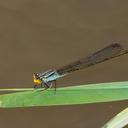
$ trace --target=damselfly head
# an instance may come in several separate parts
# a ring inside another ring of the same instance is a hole
[[[34,73],[33,74],[33,80],[34,84],[39,85],[43,82],[42,81],[39,76],[38,74]]]
[[[38,79],[39,79],[39,77],[37,73],[33,73],[33,78]]]

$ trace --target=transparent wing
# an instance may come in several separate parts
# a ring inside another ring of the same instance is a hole
[[[97,52],[86,57],[72,63],[61,68],[57,69],[57,73],[61,75],[63,75],[74,71],[88,67],[94,65],[98,63],[103,62],[109,59],[114,58],[121,55],[128,53],[128,51],[124,51],[122,46],[120,44],[116,43],[115,43],[113,44],[112,44],[98,51]]]

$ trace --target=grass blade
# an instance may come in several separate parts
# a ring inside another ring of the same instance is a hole
[[[128,124],[128,108],[127,108],[118,114],[113,118],[106,124],[101,128],[122,128]]]
[[[16,92],[21,91],[31,91],[35,89],[32,88],[9,88],[5,89],[0,89],[0,92],[4,92],[8,91],[10,92],[13,91],[11,92],[18,91]]]
[[[20,107],[42,106],[61,105],[83,104],[92,103],[105,102],[114,101],[127,100],[128,98],[128,83],[127,81],[125,82],[117,82],[107,83],[93,84],[76,86],[66,87],[61,88],[57,88],[57,90],[56,95],[54,89],[49,89],[45,91],[41,91],[41,89],[35,90],[34,91],[31,87],[29,90],[31,91],[18,92],[9,94],[4,94],[0,95],[0,106],[1,108]]]

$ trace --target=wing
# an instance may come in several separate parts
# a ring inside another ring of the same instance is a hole
[[[57,69],[57,73],[61,75],[63,75],[74,71],[88,67],[94,65],[98,63],[103,62],[109,59],[114,58],[121,55],[128,53],[128,51],[124,51],[122,46],[120,44],[116,43],[112,44],[98,51],[97,52],[90,55],[86,57],[72,63],[61,68]]]

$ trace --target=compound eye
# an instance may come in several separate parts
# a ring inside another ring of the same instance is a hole
[[[38,74],[34,73],[33,72],[33,76],[35,79],[39,79],[39,78]]]

